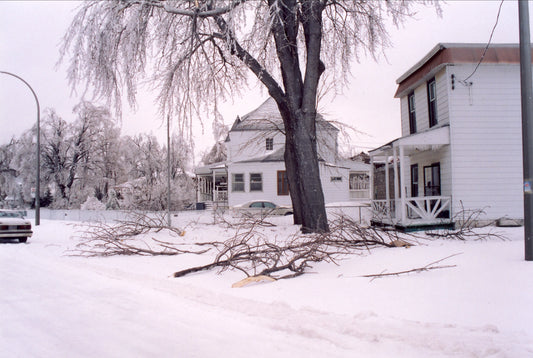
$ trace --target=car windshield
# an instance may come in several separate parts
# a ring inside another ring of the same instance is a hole
[[[0,211],[0,217],[9,218],[20,218],[23,216],[18,212]]]

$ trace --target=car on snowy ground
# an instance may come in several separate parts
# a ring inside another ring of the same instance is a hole
[[[15,239],[22,243],[26,242],[28,238],[32,236],[33,232],[32,231],[31,222],[24,218],[24,214],[22,211],[10,210],[0,210],[0,240],[8,240]]]
[[[288,206],[280,206],[270,201],[260,200],[256,200],[248,202],[242,204],[236,205],[232,208],[234,213],[238,214],[256,216],[263,216],[261,217],[272,215],[292,215],[293,213],[292,207]]]

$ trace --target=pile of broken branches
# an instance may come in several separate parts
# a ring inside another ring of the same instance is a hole
[[[183,236],[184,230],[180,228],[170,227],[166,224],[166,218],[164,214],[158,214],[150,215],[138,212],[132,212],[126,220],[118,220],[116,223],[110,224],[99,222],[81,226],[83,228],[80,233],[80,243],[76,245],[75,249],[70,252],[74,255],[89,256],[143,255],[148,256],[173,255],[188,253],[202,254],[209,250],[193,250],[187,249],[185,245],[159,240],[149,234],[158,233],[167,230],[171,235],[178,236]]]
[[[85,256],[140,255],[170,255],[215,253],[212,261],[207,264],[182,269],[173,273],[174,277],[181,277],[197,272],[216,269],[220,272],[227,270],[239,270],[248,277],[265,277],[278,280],[296,277],[308,272],[314,263],[325,262],[335,264],[347,256],[364,252],[376,247],[409,247],[428,237],[418,233],[405,233],[373,227],[366,227],[345,216],[339,216],[330,223],[330,233],[303,234],[299,231],[291,235],[279,237],[271,234],[267,236],[265,227],[275,226],[263,218],[254,221],[249,218],[238,223],[224,222],[230,235],[229,239],[221,241],[193,242],[183,239],[183,229],[166,226],[164,215],[152,217],[142,214],[135,214],[131,219],[118,222],[112,225],[100,223],[89,226],[81,235],[82,240],[75,250],[77,254]],[[476,234],[469,226],[464,225],[451,236],[462,239]],[[171,242],[156,239],[152,234],[166,230],[179,239]],[[439,238],[445,236],[444,232],[438,234]]]

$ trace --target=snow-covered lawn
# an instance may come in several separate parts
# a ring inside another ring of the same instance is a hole
[[[236,288],[230,286],[244,277],[241,272],[204,272],[181,278],[172,278],[173,271],[209,262],[211,256],[184,255],[165,257],[120,256],[87,258],[68,255],[79,241],[75,234],[79,227],[67,222],[43,220],[27,244],[0,243],[0,357],[387,357],[533,357],[533,263],[524,261],[523,228],[496,229],[509,239],[484,241],[422,240],[412,248],[379,248],[343,259],[338,265],[322,263],[313,266],[313,272],[297,278]],[[209,213],[190,212],[174,218],[174,225],[181,226],[192,219],[205,223],[188,229],[184,237],[167,236],[165,240],[223,240],[227,234],[223,227],[209,224]],[[361,275],[406,270],[419,267],[457,253],[442,263],[456,267],[372,280]],[[270,237],[279,237],[295,231],[288,218],[276,218],[277,228],[263,228]]]

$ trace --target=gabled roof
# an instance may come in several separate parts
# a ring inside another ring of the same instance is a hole
[[[478,63],[482,56],[485,50],[486,44],[464,43],[439,43],[425,56],[405,73],[397,79],[396,83],[399,85],[395,95],[396,98],[402,97],[425,80],[431,77],[445,66],[450,64],[471,63]],[[519,44],[491,44],[487,50],[483,59],[482,63],[520,63]]]
[[[230,131],[269,130],[284,130],[284,126],[283,121],[275,100],[271,96],[257,108],[242,117],[237,117]],[[317,114],[317,129],[326,130],[334,130],[338,131],[338,129],[330,123],[325,120],[321,114]]]

